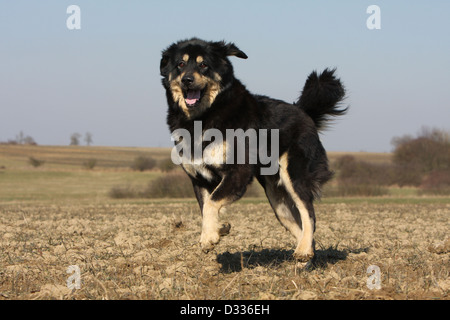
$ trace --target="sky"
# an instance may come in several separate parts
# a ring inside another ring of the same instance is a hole
[[[160,53],[173,42],[195,36],[207,40],[224,40],[234,43],[250,57],[246,60],[231,57],[236,76],[252,92],[291,102],[297,99],[310,72],[335,67],[347,90],[347,97],[344,103],[350,107],[348,114],[334,121],[332,126],[321,134],[322,143],[328,151],[390,152],[392,137],[418,133],[423,126],[450,130],[450,116],[450,0],[419,1],[336,0],[302,1],[229,0],[225,1],[199,0],[184,1],[98,0],[13,0],[0,0],[0,141],[12,140],[21,132],[32,137],[39,145],[69,145],[72,133],[92,133],[93,146],[172,147],[166,120],[167,106],[159,72]],[[66,10],[71,4],[80,7],[80,29],[70,30],[66,25],[71,16]],[[372,20],[373,12],[366,13],[371,4],[380,7],[379,20]],[[381,29],[368,29],[366,20],[380,22]]]

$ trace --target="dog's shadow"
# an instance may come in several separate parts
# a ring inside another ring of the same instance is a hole
[[[275,267],[280,265],[285,262],[295,262],[293,255],[294,250],[270,249],[263,249],[259,251],[248,251],[231,253],[227,252],[221,253],[217,255],[217,262],[221,264],[221,272],[226,273],[241,272],[244,268],[251,269],[261,266],[266,267]],[[368,248],[353,250],[340,250],[335,247],[330,247],[326,249],[319,249],[315,251],[315,256],[308,270],[312,270],[320,268],[325,268],[330,264],[334,264],[340,261],[346,260],[349,253],[354,253],[367,252]]]

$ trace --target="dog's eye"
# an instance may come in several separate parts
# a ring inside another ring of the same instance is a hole
[[[208,66],[206,63],[202,62],[199,64],[199,67],[202,69],[206,69]]]
[[[186,62],[182,61],[178,63],[178,68],[184,68],[186,64],[184,63]]]

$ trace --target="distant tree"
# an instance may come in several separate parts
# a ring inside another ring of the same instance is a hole
[[[88,132],[86,132],[85,137],[84,139],[88,147],[89,146],[90,146],[91,143],[93,143],[92,137],[92,133]]]
[[[24,139],[24,135],[23,131],[20,131],[18,135],[16,135],[16,140],[17,144],[23,144]]]
[[[37,145],[37,144],[34,139],[30,136],[26,136],[23,131],[20,131],[18,135],[17,134],[15,140],[9,140],[8,144],[18,144],[33,145]]]
[[[80,144],[79,140],[81,137],[82,136],[78,133],[73,133],[70,138],[70,145],[77,146]]]
[[[37,144],[34,139],[30,136],[26,136],[24,139],[23,143],[27,145],[37,145]]]
[[[395,164],[410,168],[415,168],[420,172],[425,173],[429,173],[436,170],[450,170],[450,137],[449,132],[443,130],[426,128],[422,128],[418,135],[414,138],[410,136],[397,137],[392,140],[392,142],[395,148],[393,152],[393,159]]]

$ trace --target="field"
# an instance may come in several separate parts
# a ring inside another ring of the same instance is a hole
[[[164,174],[157,170],[138,172],[129,168],[134,158],[140,155],[149,155],[158,159],[168,158],[168,149],[77,147],[13,146],[0,145],[0,299],[325,299],[449,299],[450,281],[450,244],[449,229],[450,197],[418,196],[413,188],[397,188],[389,196],[377,197],[324,198],[317,204],[316,259],[307,269],[299,268],[291,256],[295,245],[293,237],[279,224],[265,198],[247,197],[227,209],[220,218],[232,224],[232,230],[209,255],[202,253],[198,244],[201,221],[198,206],[193,199],[111,199],[107,193],[116,185],[143,185]],[[380,162],[389,161],[389,155],[361,153],[353,155],[366,161]],[[80,288],[69,289],[67,281],[76,278],[70,266],[79,267]],[[373,288],[375,274],[366,272],[370,266],[378,266],[380,289]],[[28,163],[30,156],[46,162],[36,169]],[[81,165],[88,159],[97,159],[97,165],[90,170]],[[329,154],[332,161],[340,154]]]

